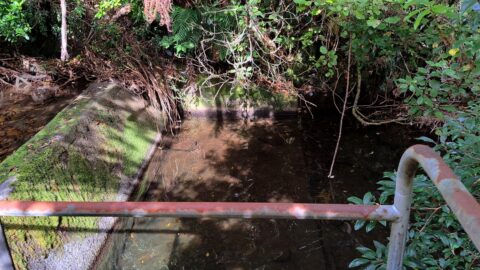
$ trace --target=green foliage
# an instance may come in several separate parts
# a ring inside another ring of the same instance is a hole
[[[98,5],[98,9],[95,15],[95,18],[99,19],[105,16],[110,10],[120,7],[124,1],[120,0],[102,0]]]
[[[419,67],[416,72],[396,81],[401,92],[409,96],[405,101],[410,107],[409,113],[414,116],[432,116],[443,120],[445,116],[454,112],[458,109],[454,104],[464,104],[469,100],[474,99],[480,95],[480,87],[477,82],[480,78],[480,38],[476,29],[463,22],[478,17],[478,13],[467,10],[460,14],[454,12],[455,8],[442,5],[433,5],[429,2],[429,6],[421,8],[425,11],[432,11],[428,14],[436,15],[452,19],[450,24],[435,26],[441,29],[438,38],[432,37],[428,40],[427,45],[432,48],[433,53],[425,63],[425,67]],[[450,37],[447,43],[442,36]],[[418,16],[415,22],[419,21]]]
[[[385,259],[387,255],[387,250],[386,246],[381,243],[377,241],[373,241],[374,245],[374,250],[366,247],[357,247],[357,251],[358,251],[362,254],[361,258],[354,259],[349,265],[349,268],[361,267],[367,269],[385,269]]]
[[[143,10],[143,1],[139,0],[102,0],[98,3],[97,10],[94,16],[95,19],[101,19],[105,17],[107,13],[111,11],[119,8],[124,5],[130,5],[131,11],[129,15],[135,23],[145,23],[145,20]]]
[[[352,203],[354,204],[361,205],[373,205],[376,203],[376,199],[374,195],[370,192],[369,192],[364,195],[363,199],[353,196],[348,198],[347,200]],[[372,221],[359,220],[355,222],[354,229],[357,230],[365,226],[366,230],[366,232],[368,232],[372,231],[375,227],[377,223],[377,222],[373,221]],[[383,225],[384,226],[386,226],[386,222],[384,221],[380,221],[379,223]],[[379,200],[382,201],[382,198]]]
[[[160,47],[168,49],[172,47],[175,51],[176,55],[181,56],[194,51],[199,45],[200,39],[207,44],[205,46],[211,47],[219,53],[220,59],[224,60],[227,56],[228,50],[222,41],[227,40],[231,37],[229,32],[233,31],[236,25],[236,21],[230,12],[210,6],[200,6],[200,8],[183,8],[175,5],[171,15],[172,23],[172,31],[171,35],[165,36],[158,36],[155,38]]]
[[[480,95],[478,82],[480,77],[480,37],[478,30],[480,15],[478,4],[473,1],[464,1],[460,11],[456,5],[449,5],[438,1],[418,0],[393,1],[389,0],[363,1],[348,0],[334,1],[301,1],[297,0],[297,10],[309,13],[313,17],[323,14],[323,18],[331,20],[340,36],[352,43],[352,54],[356,63],[363,71],[378,72],[384,71],[390,74],[384,82],[393,85],[392,80],[396,82],[398,88],[379,86],[385,91],[389,91],[396,96],[402,95],[409,109],[409,114],[414,117],[431,117],[441,120],[458,110],[458,106],[476,98]],[[309,28],[299,40],[304,47],[313,45],[312,37],[316,35],[324,39],[322,29]],[[321,57],[310,57],[309,60],[316,68],[336,66]],[[331,70],[323,72],[327,78],[332,75]],[[319,48],[325,52],[329,43]],[[344,45],[343,52],[348,49]]]
[[[477,269],[480,264],[477,259],[480,255],[466,234],[430,179],[424,175],[419,174],[414,180],[412,213],[411,226],[408,233],[406,256],[403,266],[413,269]],[[467,188],[476,198],[480,198],[480,135],[478,131],[480,124],[480,105],[472,101],[467,109],[454,118],[446,118],[446,124],[436,130],[436,134],[439,138],[439,143],[435,145],[436,150],[446,154],[442,157],[461,179]],[[365,247],[360,247],[361,258],[354,260],[350,266],[368,266],[372,269],[379,267],[385,267],[386,254],[383,249],[375,245],[375,249],[371,250]],[[395,173],[386,173],[384,179],[378,183],[381,194],[378,203],[384,204],[392,201],[395,185]],[[420,137],[420,141],[433,142],[430,138]],[[357,198],[349,200],[360,204]],[[371,254],[383,254],[379,257]]]
[[[29,39],[28,33],[30,32],[30,26],[26,21],[25,17],[23,13],[23,8],[24,0],[2,0],[0,3],[0,38],[2,38],[9,42],[15,42],[20,39]]]
[[[314,63],[315,67],[320,68],[325,67],[326,71],[324,75],[326,78],[330,78],[334,76],[335,72],[334,68],[336,67],[337,63],[338,56],[334,50],[329,51],[326,47],[322,46],[319,48],[321,55],[316,59],[311,59]]]
[[[121,53],[130,54],[133,45],[162,50],[174,50],[177,57],[187,56],[208,66],[201,71],[210,71],[220,88],[210,89],[212,102],[218,93],[226,102],[241,101],[245,104],[259,104],[265,101],[282,104],[287,98],[282,94],[274,93],[277,83],[285,88],[333,85],[334,80],[344,77],[349,47],[352,47],[352,68],[359,67],[372,96],[381,95],[387,97],[387,102],[393,100],[404,102],[410,116],[444,121],[444,125],[436,130],[439,140],[436,148],[461,177],[469,189],[479,197],[479,106],[477,101],[480,96],[480,4],[474,0],[466,0],[453,4],[449,1],[429,0],[296,0],[286,6],[280,1],[204,1],[193,8],[175,6],[172,12],[172,34],[156,24],[146,26],[140,0],[101,0],[96,7],[89,6],[88,1],[69,1],[69,40],[88,40],[88,49],[113,65],[121,61]],[[431,182],[424,176],[418,175],[414,187],[415,197],[413,217],[405,266],[409,268],[426,269],[450,268],[465,269],[476,267],[474,260],[478,255]],[[58,34],[58,5],[50,6],[48,10],[41,5],[44,1],[5,0],[0,2],[0,39],[12,42],[28,39],[33,33],[45,37]],[[125,172],[131,175],[141,159],[146,141],[142,141],[141,127],[127,121],[125,133],[106,129],[104,136],[123,140],[140,147],[131,154],[132,160],[126,163]],[[392,199],[395,182],[394,173],[386,173],[385,178],[379,181],[379,193],[368,193],[362,198],[351,197],[349,201],[356,204],[385,203]],[[375,242],[372,248],[358,247],[362,256],[349,265],[376,269],[384,267],[386,249],[380,242]],[[123,24],[101,19],[124,4],[131,4],[132,12],[128,15],[132,23]],[[26,169],[29,173],[44,174],[50,178],[63,179],[57,167],[46,164],[51,172],[43,171],[34,166]],[[367,232],[373,230],[377,223],[360,221],[355,223],[355,229],[365,228]],[[86,163],[72,153],[72,166],[80,172]],[[56,245],[56,240],[43,235],[41,246]],[[20,148],[20,154],[9,161],[21,162],[29,151]],[[133,55],[138,62],[150,56],[146,54],[141,56]],[[128,40],[123,37],[126,30],[134,34]],[[182,91],[176,91],[177,98],[183,98]],[[87,11],[94,8],[98,11],[94,15]],[[57,224],[59,220],[43,221]],[[118,149],[125,154],[127,149]]]
[[[196,9],[187,9],[175,6],[171,15],[172,25],[172,35],[163,37],[159,41],[159,45],[164,48],[168,48],[173,47],[177,54],[183,54],[195,49],[203,33],[199,30],[198,25],[200,23],[201,17],[200,12]]]

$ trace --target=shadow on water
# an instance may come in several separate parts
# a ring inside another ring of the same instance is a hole
[[[332,202],[332,189],[335,202],[345,203],[348,196],[362,196],[365,192],[376,190],[375,182],[379,180],[384,170],[394,170],[401,154],[417,134],[403,127],[389,126],[374,128],[359,128],[354,121],[347,122],[334,173],[336,178],[330,179],[326,178],[339,126],[332,120],[336,115],[326,113],[319,118],[244,121],[192,119],[186,121],[179,134],[166,140],[166,144],[157,152],[147,173],[148,178],[158,180],[151,183],[146,199],[150,201],[220,201],[243,202],[306,202],[327,203]],[[346,269],[349,262],[357,256],[355,249],[359,244],[370,246],[374,239],[385,243],[388,230],[382,229],[370,234],[354,231],[352,222],[330,222],[307,220],[266,220],[210,219],[139,218],[130,221],[132,231],[125,234],[124,242],[115,242],[120,248],[106,269],[207,269]],[[151,235],[152,230],[161,233]]]
[[[305,169],[300,144],[300,133],[294,128],[297,120],[289,120],[276,123],[261,121],[254,123],[224,121],[221,132],[217,132],[218,122],[204,120],[192,120],[184,125],[183,131],[176,139],[171,148],[163,150],[165,156],[160,165],[157,179],[164,179],[156,186],[152,184],[148,200],[192,201],[263,201],[308,202],[308,186],[305,180]],[[125,254],[117,266],[127,269],[142,266],[146,269],[153,269],[159,266],[159,259],[166,258],[163,263],[170,269],[212,269],[235,268],[241,269],[268,268],[299,268],[307,261],[308,265],[319,265],[322,261],[321,249],[312,250],[308,245],[312,242],[312,235],[316,234],[316,223],[311,221],[271,220],[197,219],[187,219],[173,220],[165,224],[165,219],[137,219],[132,236],[126,246]],[[155,246],[153,236],[146,240],[136,233],[137,228],[171,226],[183,231],[172,238],[159,236]],[[137,245],[157,247],[153,253],[151,248],[145,249]],[[172,244],[163,248],[157,248],[167,242]]]

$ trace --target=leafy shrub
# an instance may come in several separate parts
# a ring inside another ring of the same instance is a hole
[[[464,104],[469,100],[474,99],[480,95],[480,87],[478,83],[480,76],[480,37],[477,26],[468,22],[474,22],[480,17],[479,13],[471,9],[458,12],[454,6],[433,5],[429,1],[430,5],[413,11],[409,14],[427,14],[436,15],[440,18],[447,19],[452,23],[446,24],[441,24],[441,30],[437,36],[430,36],[425,45],[433,50],[432,56],[425,61],[426,66],[418,68],[416,72],[403,78],[398,79],[397,83],[401,92],[409,96],[405,101],[410,107],[409,113],[414,116],[432,116],[443,120],[445,115],[455,112],[458,108],[457,104]],[[425,18],[418,15],[414,25],[416,29],[421,22],[427,23]],[[435,27],[440,28],[435,20],[431,19],[431,23],[435,23]]]
[[[105,16],[110,10],[120,7],[124,1],[118,0],[103,0],[98,4],[98,8],[97,11],[95,15],[95,18],[99,19]]]
[[[2,0],[0,3],[0,37],[9,42],[14,42],[20,39],[29,39],[28,33],[30,32],[30,27],[26,21],[24,15],[22,11],[24,2],[24,0]]]
[[[403,265],[408,268],[417,269],[472,269],[480,267],[480,263],[478,259],[480,255],[430,179],[424,175],[418,174],[414,181],[413,193],[412,216],[407,241],[406,257]],[[467,109],[454,118],[448,118],[444,126],[437,129],[436,133],[439,137],[439,143],[435,145],[435,150],[444,153],[443,158],[459,177],[475,198],[480,198],[480,133],[478,128],[480,124],[480,105],[472,101]],[[374,249],[361,246],[357,250],[361,253],[361,257],[351,262],[350,267],[362,266],[371,269],[385,269],[386,255],[385,246],[375,242]],[[378,201],[370,194],[365,195],[369,204],[374,202],[384,204],[392,201],[395,187],[395,173],[385,173],[385,178],[378,182],[380,195]],[[360,199],[353,197],[349,201],[359,204],[366,203]],[[360,229],[366,223],[357,221],[355,229]],[[370,231],[374,225],[368,223],[365,230]],[[435,142],[430,139],[422,137],[422,141]]]
[[[196,47],[203,33],[198,28],[201,18],[200,12],[196,9],[187,9],[175,6],[171,15],[172,19],[172,32],[173,32],[171,36],[165,36],[160,39],[159,45],[164,48],[168,48],[173,47],[177,54],[182,54],[186,53],[190,51]]]

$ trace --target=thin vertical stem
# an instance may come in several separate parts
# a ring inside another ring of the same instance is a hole
[[[330,168],[328,176],[329,179],[334,178],[333,171],[335,163],[336,158],[338,151],[341,139],[343,127],[343,122],[345,114],[348,96],[349,95],[350,83],[350,77],[351,59],[352,43],[350,40],[349,47],[348,56],[348,60],[346,76],[346,86],[344,100],[341,117],[340,119],[339,134],[337,140],[335,149]],[[333,198],[333,187],[331,181],[330,182],[330,186],[332,198]]]

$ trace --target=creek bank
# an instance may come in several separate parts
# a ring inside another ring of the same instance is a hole
[[[70,105],[63,110],[38,133],[0,164],[0,183],[10,179],[17,179],[4,189],[12,188],[7,199],[18,200],[59,201],[124,201],[129,198],[139,177],[138,173],[145,165],[145,159],[159,140],[159,135],[164,127],[161,113],[153,108],[141,97],[133,95],[114,83],[94,83],[86,90]],[[114,218],[73,217],[11,218],[2,218],[8,243],[17,269],[88,269],[94,260],[115,220]]]
[[[33,93],[26,93],[0,87],[0,162],[13,152],[38,132],[59,112],[78,96],[79,92],[74,90],[69,89],[65,91],[59,91],[55,93],[56,95],[41,102],[36,102],[33,97]]]

